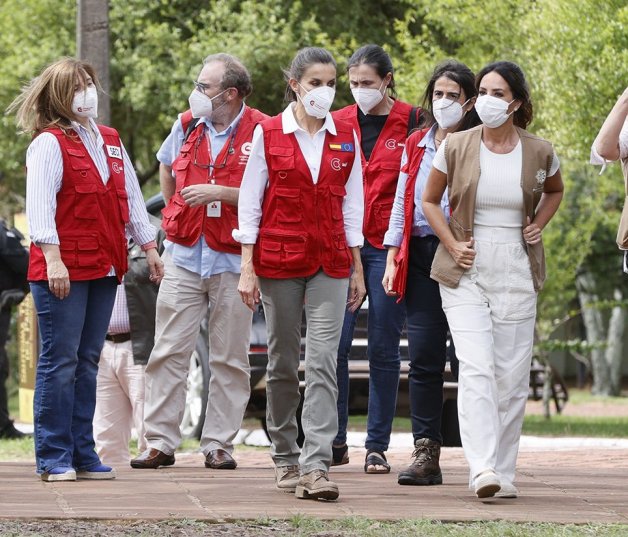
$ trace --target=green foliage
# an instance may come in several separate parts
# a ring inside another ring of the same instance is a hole
[[[544,232],[549,276],[539,302],[539,332],[543,340],[551,334],[577,296],[574,278],[579,268],[601,275],[609,290],[623,283],[614,237],[623,198],[621,172],[614,165],[602,176],[588,163],[590,146],[602,121],[625,86],[625,67],[628,63],[628,8],[624,0],[581,0],[576,7],[569,0],[538,0],[532,3],[515,0],[399,0],[387,2],[356,0],[313,2],[277,0],[206,0],[198,3],[181,0],[110,0],[112,124],[118,128],[143,181],[152,179],[147,191],[156,189],[156,161],[154,155],[170,129],[177,113],[187,108],[187,98],[205,55],[225,50],[240,57],[253,73],[254,92],[248,103],[272,115],[282,110],[285,84],[282,73],[298,48],[308,45],[325,46],[338,58],[339,85],[335,106],[340,107],[351,101],[344,73],[348,56],[360,45],[370,42],[380,43],[393,55],[399,98],[418,104],[434,65],[450,56],[459,59],[476,71],[491,60],[510,59],[520,64],[528,76],[536,114],[530,130],[554,142],[566,188],[562,208]],[[44,65],[62,55],[74,53],[75,3],[49,0],[2,0],[3,16],[0,20],[0,107],[5,108],[17,94],[20,86],[34,76]],[[24,152],[29,139],[15,135],[14,118],[4,116],[0,121],[0,214],[23,207],[24,185]],[[598,294],[602,299],[609,298],[607,291]]]

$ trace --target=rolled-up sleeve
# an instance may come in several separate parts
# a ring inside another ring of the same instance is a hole
[[[168,136],[164,141],[156,154],[157,160],[164,165],[171,166],[178,154],[182,145],[184,137],[184,133],[180,119],[181,115],[179,116],[173,125],[171,131]]]
[[[128,197],[129,211],[129,221],[126,225],[127,234],[131,236],[136,243],[142,245],[155,240],[156,232],[156,228],[149,222],[148,215],[143,197],[135,170],[123,144],[122,145],[123,160],[125,173],[125,189]]]
[[[26,210],[31,240],[36,244],[60,244],[56,226],[57,195],[61,187],[63,172],[63,163],[60,146],[55,136],[50,133],[42,133],[34,139],[27,150],[26,161],[27,171],[26,194]]]
[[[262,205],[269,176],[265,153],[263,131],[259,124],[255,129],[252,140],[252,147],[239,190],[238,209],[238,218],[239,228],[232,231],[232,235],[235,240],[243,244],[256,244],[262,212]]]
[[[343,202],[343,212],[345,231],[347,243],[348,247],[362,247],[364,240],[362,229],[363,228],[364,206],[363,178],[361,157],[359,140],[354,130],[354,138],[355,156],[353,164],[346,186],[346,195]]]
[[[405,220],[405,210],[404,203],[406,186],[408,175],[404,172],[400,172],[398,179],[397,186],[388,229],[384,236],[383,245],[387,247],[389,246],[400,247],[403,237],[403,231]],[[401,159],[400,168],[403,169],[407,162],[407,154],[405,148]]]

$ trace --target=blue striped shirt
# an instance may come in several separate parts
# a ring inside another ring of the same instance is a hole
[[[425,152],[419,168],[415,187],[414,200],[414,209],[411,236],[426,236],[435,234],[427,221],[422,208],[422,198],[436,151],[434,137],[437,126],[436,123],[418,144],[418,147],[425,147]],[[408,176],[406,173],[400,172],[388,230],[385,235],[383,243],[386,246],[392,246],[399,247],[402,242],[405,217],[404,198]],[[441,201],[441,208],[447,220],[449,219],[449,203],[446,191]],[[404,149],[401,162],[401,168],[407,163],[407,154]]]
[[[200,275],[203,278],[208,278],[214,275],[226,272],[240,273],[241,255],[215,251],[208,246],[202,235],[198,242],[190,247],[168,241],[164,242],[166,251],[169,252],[175,265]],[[178,155],[185,136],[179,114],[179,118],[175,121],[169,136],[165,139],[156,155],[160,163],[170,167]],[[227,129],[219,133],[207,118],[200,118],[199,123],[203,123],[205,127],[205,134],[209,136],[212,159],[219,155],[244,113],[244,104],[240,112]]]

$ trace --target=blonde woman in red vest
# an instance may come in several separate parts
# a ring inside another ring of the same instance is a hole
[[[243,300],[251,309],[262,298],[268,329],[267,420],[278,490],[296,493],[297,498],[336,499],[339,494],[338,486],[327,478],[332,459],[332,441],[337,431],[336,397],[336,357],[345,309],[357,310],[365,295],[359,249],[362,244],[363,194],[359,143],[351,124],[333,119],[329,112],[336,88],[336,64],[330,53],[324,49],[309,47],[299,51],[285,75],[288,82],[287,95],[291,102],[282,114],[261,123],[254,133],[251,154],[243,178],[239,202],[239,230],[233,236],[242,243],[242,269],[239,289]],[[305,437],[302,450],[298,448],[296,412],[300,400],[298,371],[300,359],[302,310],[304,306],[307,324],[305,347],[305,389],[302,420]]]
[[[127,232],[145,250],[152,280],[158,282],[163,275],[163,265],[156,250],[155,229],[149,222],[140,188],[131,162],[115,130],[95,123],[98,103],[96,74],[90,64],[71,58],[65,58],[50,65],[26,87],[9,109],[17,111],[18,126],[35,136],[26,154],[27,176],[26,207],[31,240],[29,279],[37,313],[41,346],[37,369],[34,402],[34,434],[37,471],[43,481],[73,481],[77,479],[112,479],[116,474],[111,467],[103,465],[95,451],[92,426],[95,403],[98,362],[110,319],[117,286],[127,269]]]
[[[388,227],[405,140],[410,129],[416,126],[417,109],[395,98],[395,87],[392,62],[388,54],[379,45],[369,44],[358,49],[348,61],[348,73],[351,90],[356,103],[333,113],[333,118],[351,123],[357,133],[363,157],[362,162],[364,181],[365,215],[363,229],[365,243],[360,252],[369,302],[368,329],[369,389],[366,448],[365,473],[387,473],[391,470],[384,454],[388,448],[395,410],[400,370],[399,342],[405,319],[405,308],[392,297],[386,296],[381,284],[385,269],[387,252],[382,242]],[[334,466],[349,463],[346,439],[349,391],[348,361],[358,311],[346,311],[338,354],[337,377],[339,389],[338,403],[339,427],[333,446]]]
[[[388,248],[387,268],[382,283],[387,295],[405,299],[410,370],[408,375],[411,419],[415,448],[411,465],[399,473],[398,482],[402,485],[433,485],[442,483],[442,475],[439,463],[440,449],[442,444],[441,425],[443,402],[443,377],[446,361],[446,341],[448,326],[442,307],[438,283],[430,278],[430,271],[435,252],[439,242],[423,213],[421,201],[434,156],[448,132],[465,130],[478,124],[479,120],[473,107],[476,94],[474,73],[465,65],[452,59],[437,65],[425,91],[423,105],[437,121],[432,126],[415,132],[407,139],[391,219],[384,243]],[[449,214],[449,200],[444,194],[439,205],[446,219]]]
[[[532,106],[528,86],[522,71],[515,63],[501,61],[485,66],[475,78],[479,96],[474,106],[483,124],[467,131],[450,134],[438,149],[423,198],[423,209],[430,225],[441,241],[432,264],[431,277],[439,282],[442,302],[459,360],[458,411],[463,448],[470,467],[470,486],[480,498],[498,496],[512,498],[518,495],[514,482],[519,441],[527,397],[536,312],[536,299],[545,277],[542,231],[559,207],[563,193],[559,162],[550,143],[525,131],[532,119]],[[451,211],[448,224],[440,204],[447,188]]]

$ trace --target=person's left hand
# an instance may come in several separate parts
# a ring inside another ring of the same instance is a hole
[[[362,304],[366,295],[366,290],[364,280],[363,271],[354,270],[350,278],[347,305],[347,309],[351,312],[355,312]]]
[[[195,207],[209,204],[210,202],[219,200],[219,191],[221,187],[219,185],[205,184],[198,184],[196,185],[191,185],[186,187],[181,190],[181,195],[186,203],[191,207]]]
[[[152,248],[146,251],[146,260],[148,264],[150,274],[149,279],[156,285],[160,283],[164,276],[164,266],[163,262],[160,257],[156,248]]]
[[[540,227],[536,224],[530,221],[530,217],[527,217],[527,226],[523,230],[523,236],[526,243],[532,245],[536,244],[540,242],[542,237],[542,231]]]

